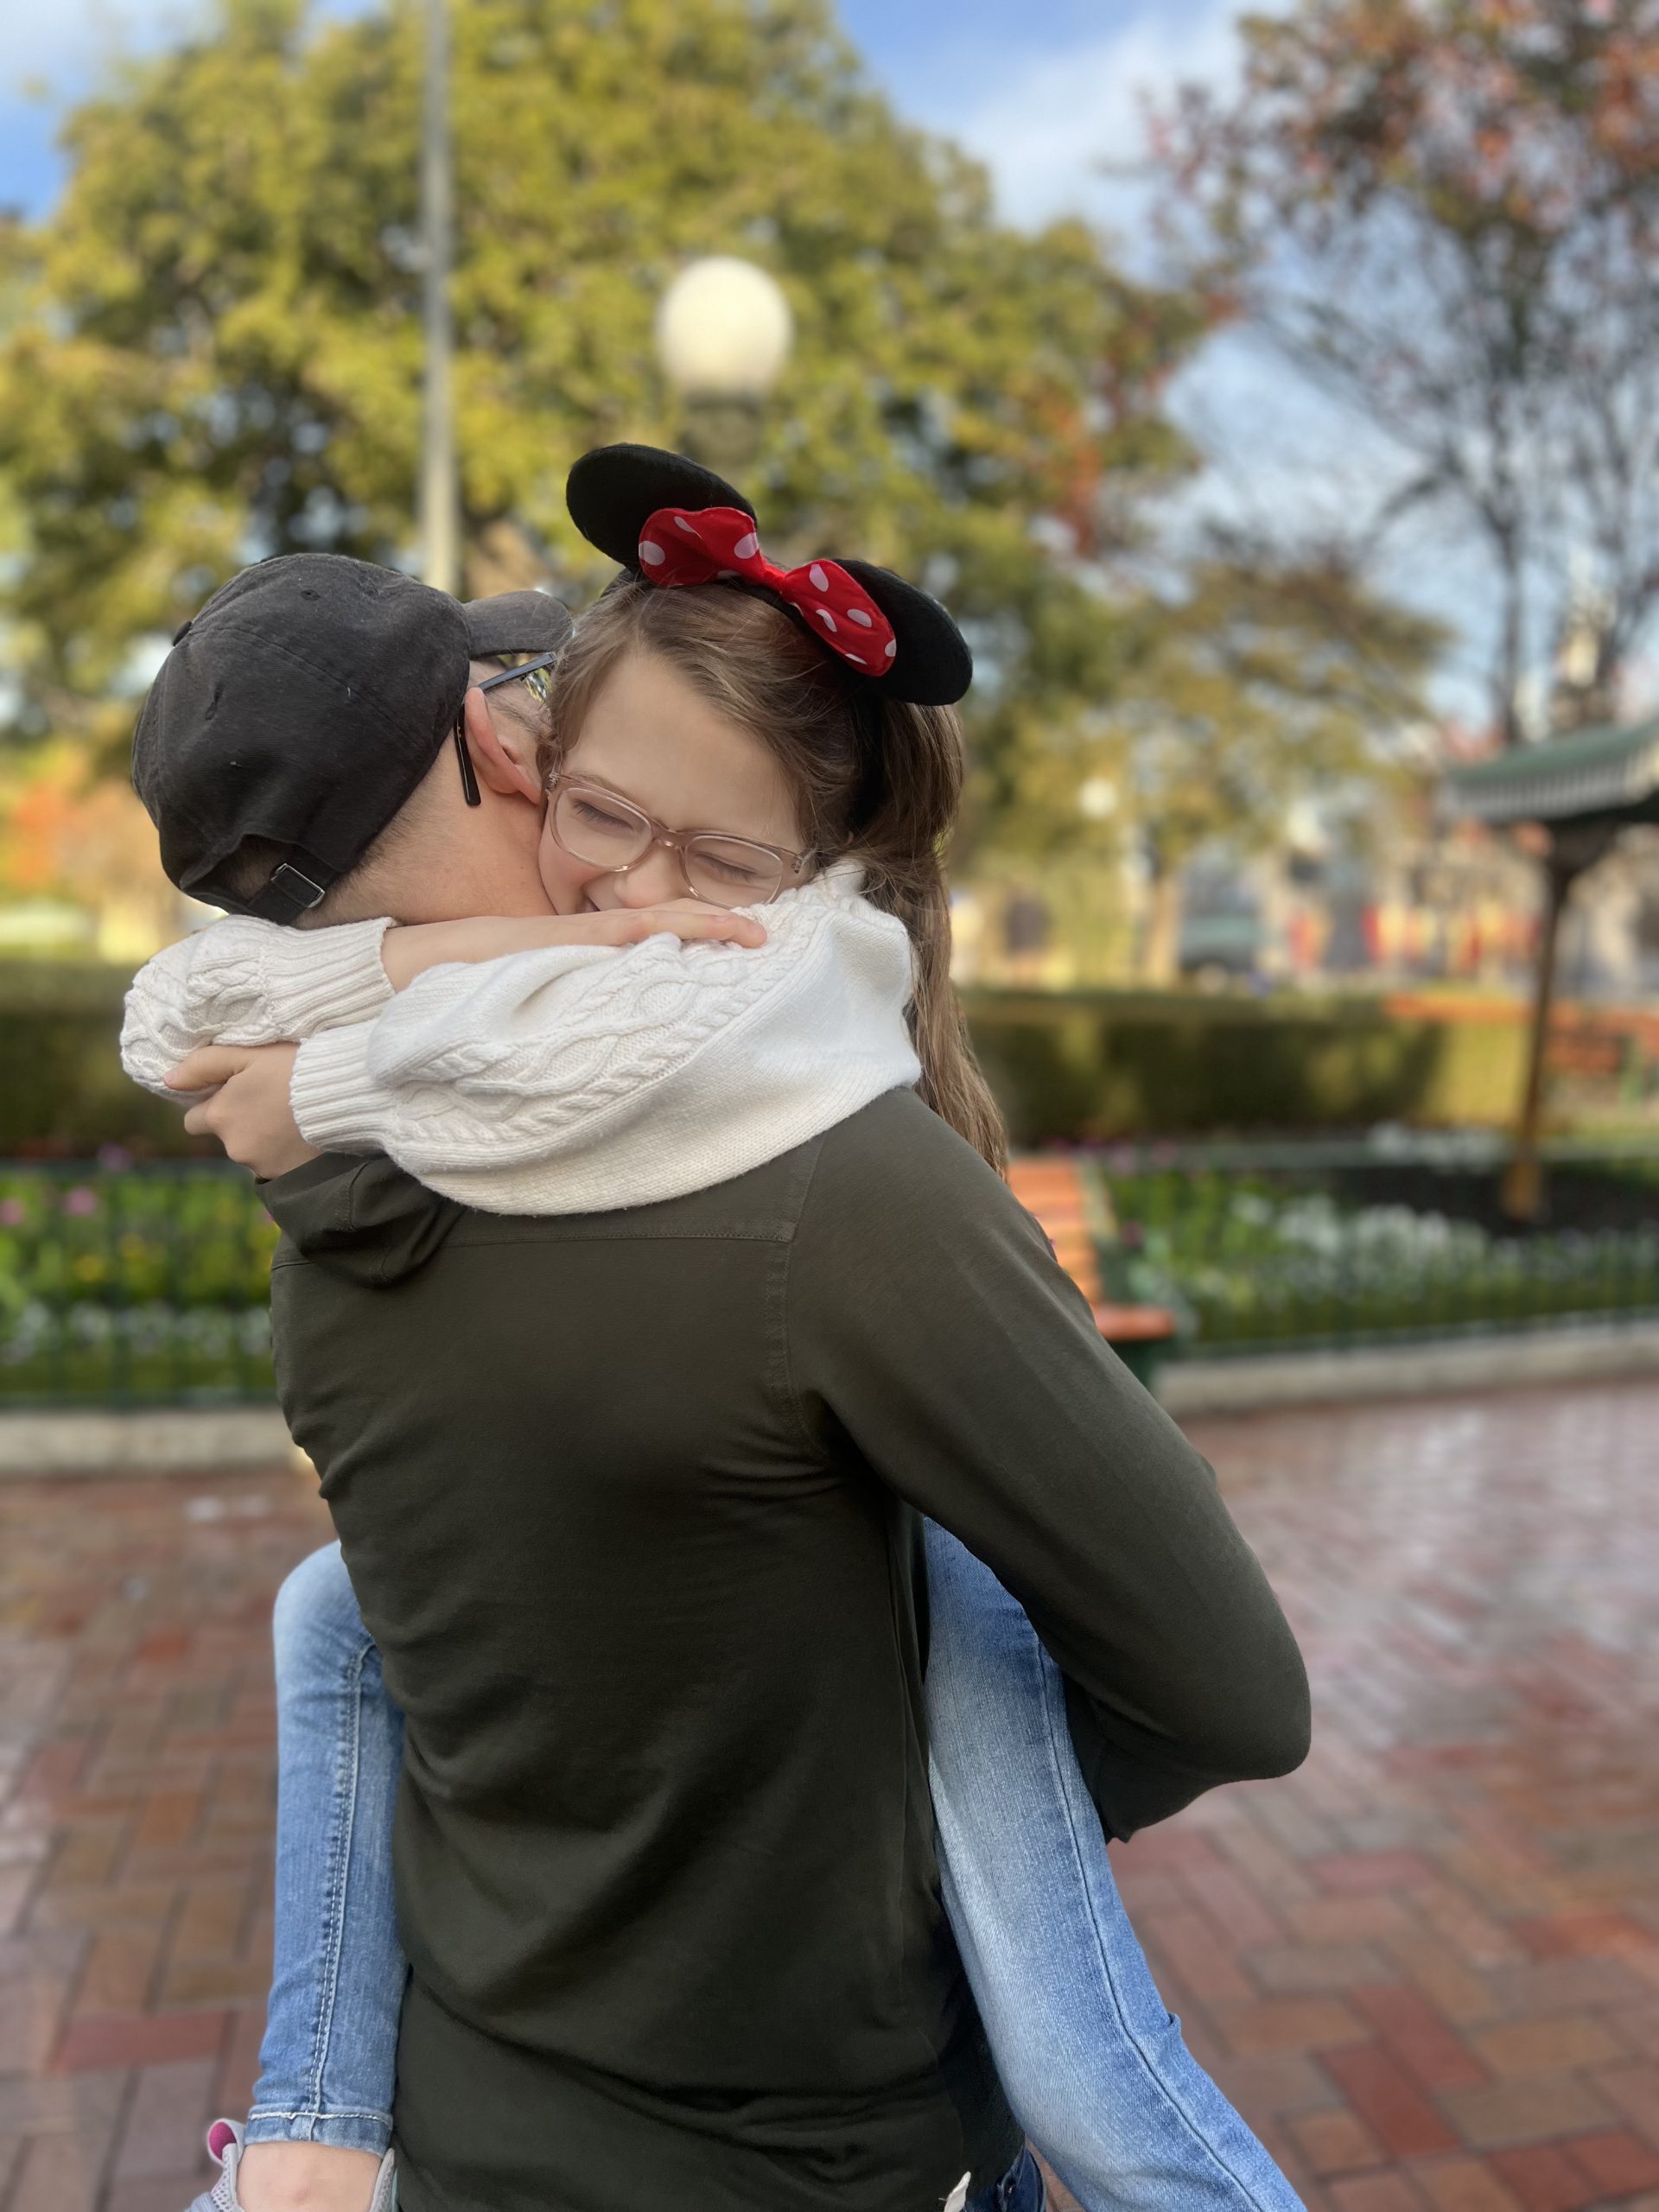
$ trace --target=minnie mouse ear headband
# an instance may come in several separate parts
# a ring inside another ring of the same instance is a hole
[[[850,672],[868,679],[886,697],[918,705],[949,706],[962,699],[972,678],[972,659],[958,628],[938,602],[889,571],[862,562],[821,559],[789,571],[770,561],[760,546],[753,507],[733,486],[682,455],[648,447],[621,443],[592,450],[574,464],[567,485],[568,508],[581,534],[632,575],[662,588],[724,582],[756,592],[783,608]]]

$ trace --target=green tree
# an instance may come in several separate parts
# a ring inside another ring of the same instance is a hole
[[[796,313],[798,347],[747,480],[779,549],[852,547],[932,582],[974,631],[981,652],[980,734],[995,753],[1019,707],[1058,733],[1111,687],[1117,647],[1085,571],[1135,535],[1146,499],[1189,461],[1159,405],[1164,381],[1206,325],[1204,300],[1129,283],[1079,223],[1026,235],[996,222],[982,170],[899,119],[867,84],[822,0],[471,0],[454,10],[453,111],[458,177],[457,404],[468,566],[475,588],[528,559],[582,595],[600,575],[563,512],[563,477],[579,451],[610,437],[672,442],[677,427],[651,340],[655,302],[677,267],[696,253],[734,250],[771,268]],[[302,0],[224,0],[201,35],[154,60],[123,67],[66,124],[71,181],[52,215],[5,239],[10,317],[0,348],[0,485],[19,516],[22,550],[2,589],[31,728],[76,732],[115,755],[131,713],[117,697],[137,641],[170,632],[224,576],[263,553],[313,545],[391,559],[409,549],[419,418],[418,259],[415,238],[420,45],[414,0],[346,22],[315,22]]]

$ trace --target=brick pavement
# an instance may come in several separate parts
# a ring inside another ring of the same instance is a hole
[[[1298,1777],[1221,1793],[1117,1855],[1129,1906],[1192,2043],[1278,2153],[1315,2212],[1659,2212],[1659,1386],[1644,1382],[1193,1423],[1302,1633],[1316,1684],[1317,1751]],[[268,1943],[270,1702],[265,1645],[270,1595],[286,1567],[325,1534],[321,1510],[295,1475],[0,1486],[0,2212],[179,2212],[200,2179],[196,2145],[206,2117],[246,2102]]]

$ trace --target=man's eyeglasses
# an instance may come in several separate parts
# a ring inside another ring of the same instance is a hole
[[[543,710],[550,710],[550,671],[559,655],[550,652],[534,656],[518,666],[503,670],[480,681],[474,688],[486,694],[510,683],[522,682]],[[465,803],[473,808],[481,804],[481,795],[465,735],[465,698],[452,731],[460,765]]]

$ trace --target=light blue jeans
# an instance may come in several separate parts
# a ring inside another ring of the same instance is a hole
[[[931,1780],[944,1904],[1010,2105],[1021,2126],[1088,2212],[1300,2212],[1300,2201],[1255,2136],[1185,2050],[1178,2023],[1163,2005],[1120,1901],[1101,1827],[1071,1746],[1061,1679],[1019,1605],[955,1538],[930,1523],[926,1539],[931,1626],[926,1684]],[[280,1591],[275,1624],[280,1761],[273,1986],[248,2141],[311,2140],[378,2152],[389,2142],[397,2037],[406,1967],[397,1938],[389,1856],[403,1733],[336,1544],[302,1561]]]
[[[364,1626],[338,1542],[310,1555],[291,1572],[276,1596],[273,1627],[278,1731],[278,1777],[272,1984],[247,2141],[307,2140],[383,2153],[389,2142],[398,2026],[407,1967],[397,1940],[392,1890],[391,1833],[403,1746],[404,1719],[384,1690],[378,1649]]]

